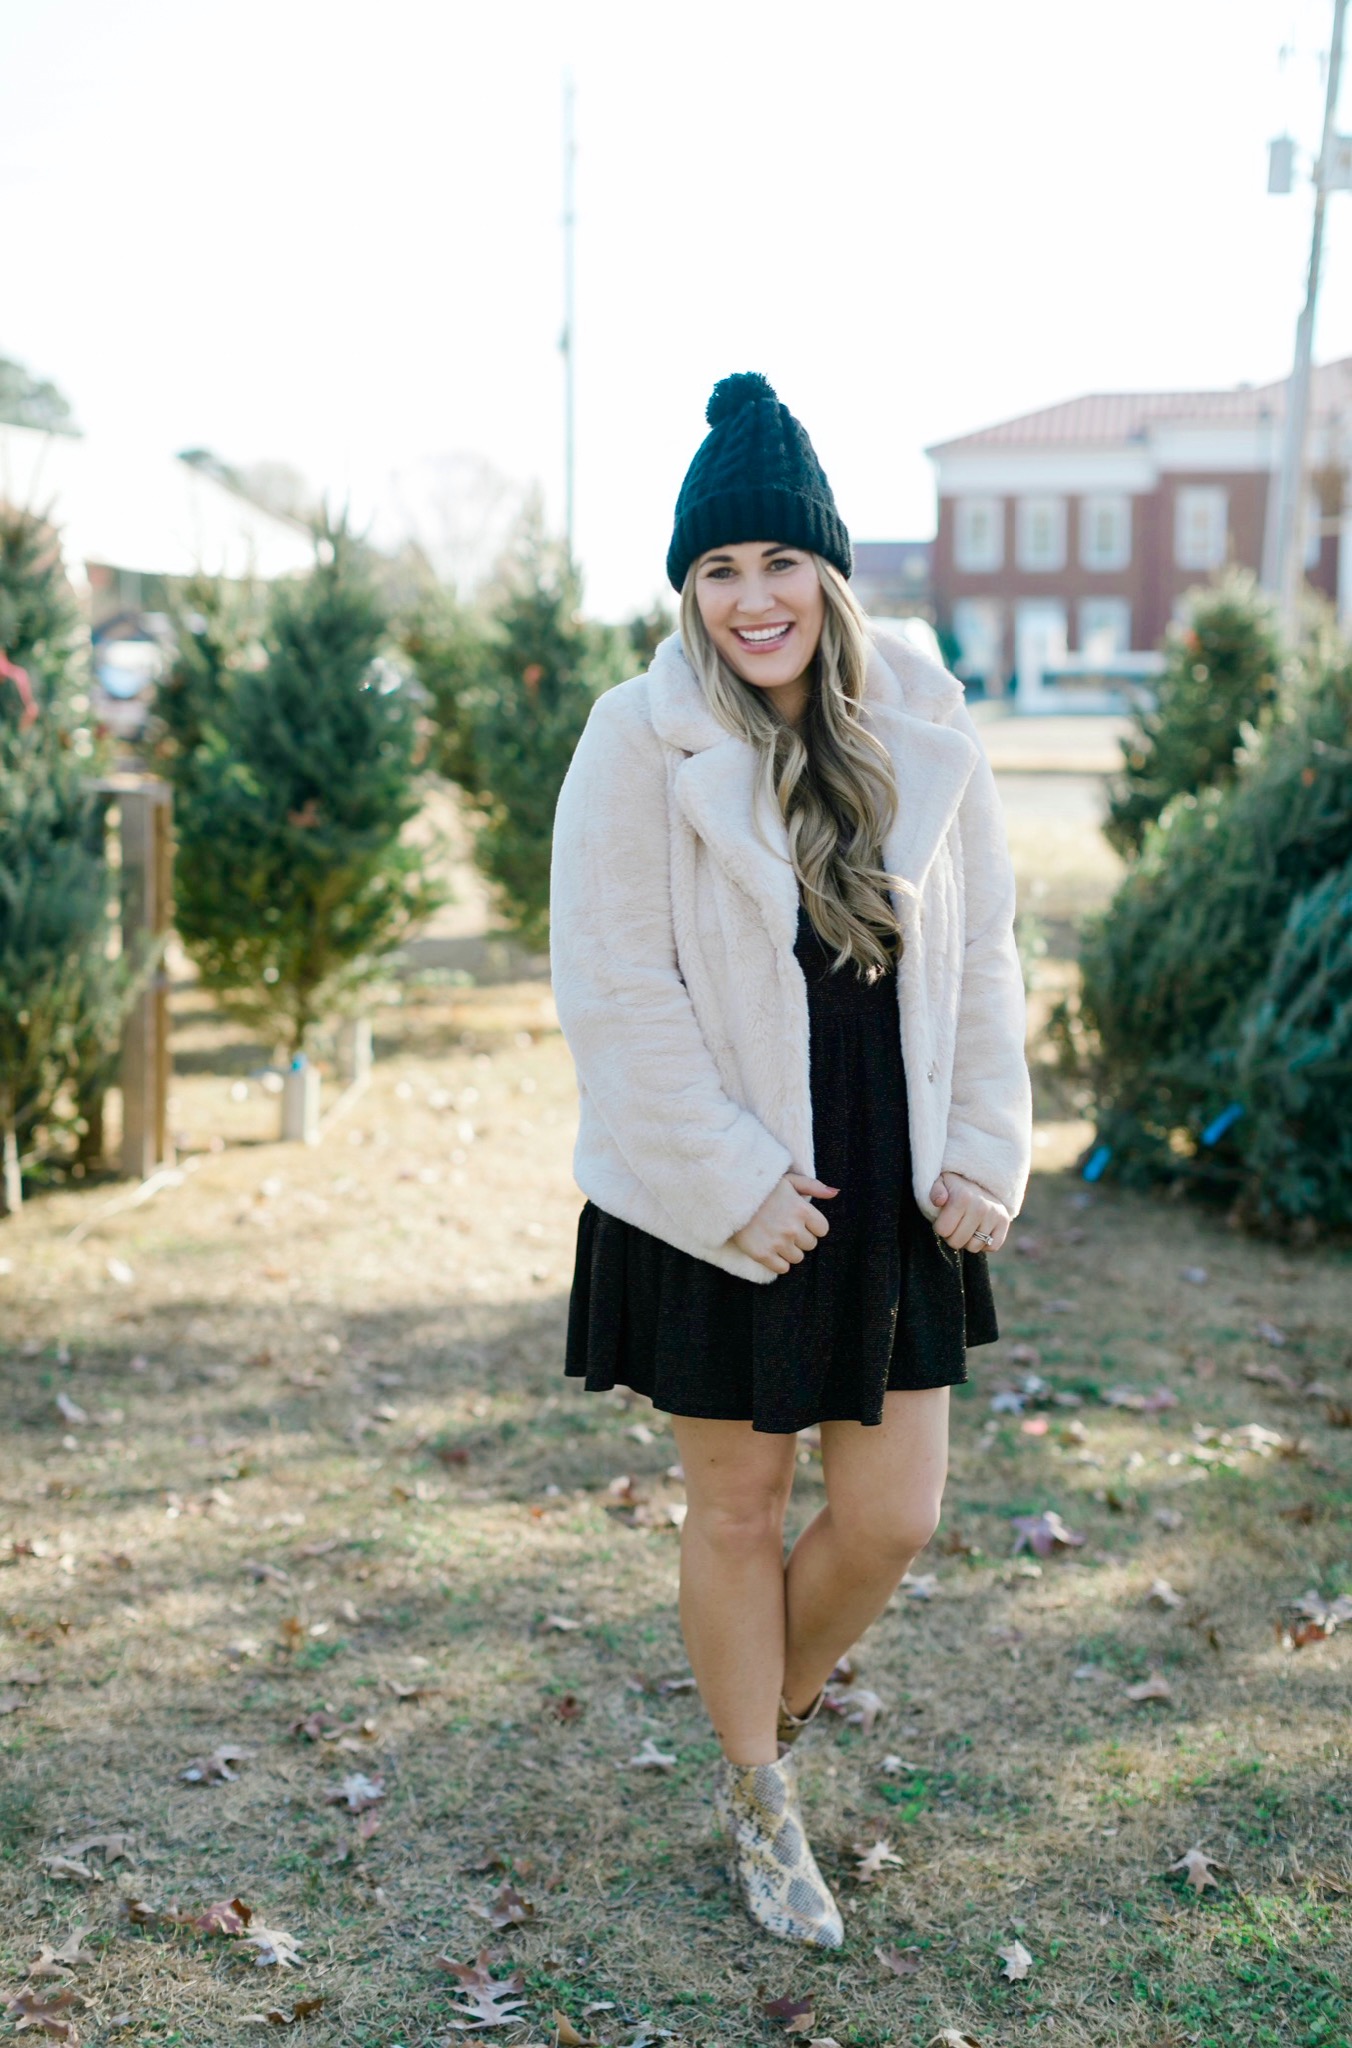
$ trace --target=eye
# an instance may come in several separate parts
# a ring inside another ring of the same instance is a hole
[[[799,566],[798,558],[786,556],[774,558],[769,565],[773,570],[786,569],[794,569]]]
[[[705,580],[726,580],[733,572],[730,565],[721,564],[719,565],[712,565],[703,572]]]

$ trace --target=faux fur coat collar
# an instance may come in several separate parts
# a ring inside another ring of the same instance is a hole
[[[555,825],[551,895],[552,963],[559,1017],[576,1063],[581,1101],[575,1177],[596,1205],[730,1271],[763,1283],[774,1277],[729,1241],[786,1170],[813,1172],[806,986],[794,952],[799,898],[782,815],[754,817],[757,753],[715,720],[675,633],[659,647],[649,671],[598,699],[561,791]],[[945,1167],[965,1175],[1016,1212],[1027,1180],[1031,1135],[1022,981],[1013,940],[1013,884],[998,797],[959,683],[905,642],[875,630],[863,715],[890,755],[899,792],[895,822],[882,849],[904,935],[898,985],[916,1200],[932,1219],[931,1185]]]

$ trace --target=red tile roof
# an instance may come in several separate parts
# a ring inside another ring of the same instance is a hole
[[[1214,391],[1088,394],[929,446],[926,452],[932,455],[977,448],[1064,445],[1120,446],[1141,438],[1149,424],[1163,420],[1243,423],[1280,415],[1284,409],[1286,379],[1269,384]],[[1352,357],[1314,368],[1310,408],[1314,417],[1352,405]]]

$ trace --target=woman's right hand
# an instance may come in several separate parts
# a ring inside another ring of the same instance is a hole
[[[830,1199],[840,1190],[806,1175],[788,1173],[780,1179],[750,1221],[734,1234],[730,1241],[774,1274],[782,1274],[803,1258],[830,1229],[827,1219],[809,1198]]]

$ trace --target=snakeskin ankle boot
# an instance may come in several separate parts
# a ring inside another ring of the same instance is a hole
[[[769,1934],[808,1945],[836,1948],[843,1942],[841,1915],[808,1845],[802,1821],[794,1759],[788,1754],[774,1763],[739,1765],[720,1759],[715,1788],[715,1806],[732,1843],[728,1874],[753,1919]]]
[[[793,1714],[782,1697],[779,1704],[777,1723],[777,1738],[781,1757],[791,1748],[801,1734],[814,1720],[820,1711],[824,1698],[824,1687],[818,1694],[806,1712],[800,1716]]]

